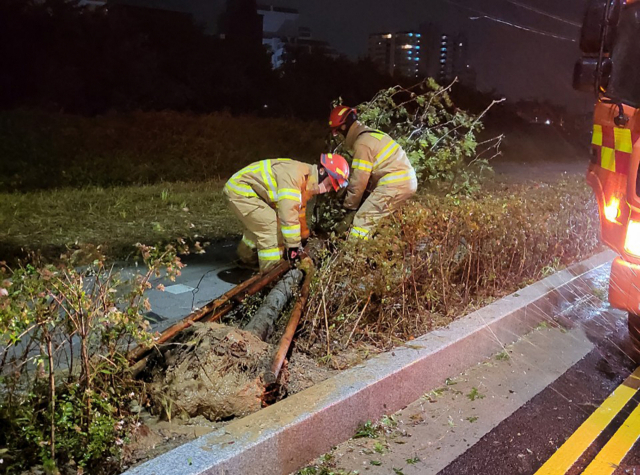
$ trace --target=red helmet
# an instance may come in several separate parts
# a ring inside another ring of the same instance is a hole
[[[346,106],[342,105],[334,108],[330,114],[329,121],[329,125],[331,129],[334,136],[338,134],[337,129],[346,123],[347,119],[352,113],[357,114],[356,109]]]
[[[348,181],[350,174],[350,170],[348,162],[341,155],[328,153],[323,153],[321,156],[321,165],[326,169],[332,185],[335,191],[337,191],[341,188],[348,186]]]

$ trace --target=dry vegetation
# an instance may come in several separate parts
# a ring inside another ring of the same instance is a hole
[[[420,195],[415,202],[389,218],[379,229],[374,239],[364,242],[337,244],[338,250],[327,256],[316,278],[299,346],[317,357],[330,357],[361,343],[385,349],[444,325],[493,299],[506,295],[565,266],[590,256],[598,247],[598,213],[591,191],[579,178],[548,186],[519,186],[471,198],[438,197],[431,195]]]

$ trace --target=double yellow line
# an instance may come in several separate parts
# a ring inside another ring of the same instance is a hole
[[[640,387],[640,367],[634,373],[627,378],[554,454],[534,475],[564,475],[591,445],[595,440],[634,396]],[[613,473],[629,451],[640,437],[640,404],[631,414],[584,471],[582,475],[607,475]]]

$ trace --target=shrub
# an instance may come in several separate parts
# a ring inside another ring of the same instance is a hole
[[[317,273],[304,325],[306,331],[301,344],[314,354],[334,353],[357,342],[364,341],[385,348],[443,325],[490,300],[512,292],[558,268],[589,256],[598,247],[598,211],[590,189],[581,181],[576,180],[538,188],[522,188],[514,192],[499,192],[476,197],[444,198],[424,194],[382,222],[372,240],[338,244],[338,251],[327,256]]]
[[[0,445],[3,461],[0,471],[15,473],[41,464],[48,473],[56,473],[56,467],[67,466],[94,474],[109,473],[118,467],[120,452],[129,435],[135,432],[136,422],[128,406],[134,401],[140,402],[141,387],[129,375],[126,354],[132,344],[147,344],[151,337],[144,314],[148,309],[148,302],[143,296],[151,277],[165,271],[171,276],[177,275],[181,266],[175,246],[161,249],[139,245],[147,270],[126,282],[106,264],[95,248],[89,254],[75,253],[67,262],[56,267],[29,265],[13,270],[3,265],[0,269],[0,398]],[[92,264],[77,271],[78,258],[93,258]]]

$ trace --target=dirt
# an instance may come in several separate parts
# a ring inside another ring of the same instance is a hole
[[[269,366],[272,352],[272,347],[251,333],[216,323],[201,323],[194,326],[180,335],[178,340],[164,347],[149,360],[146,378],[150,385],[150,395],[154,412],[163,414],[167,419],[184,416],[192,417],[203,416],[210,421],[225,420],[250,414],[261,408],[264,391],[261,376]]]
[[[123,455],[125,462],[124,470],[134,467],[192,440],[209,433],[223,426],[226,423],[212,423],[201,416],[184,420],[179,419],[170,421],[163,420],[159,417],[144,411],[140,415],[140,426],[133,441],[125,447]]]
[[[318,383],[327,379],[338,372],[329,368],[318,366],[315,360],[302,353],[294,353],[290,359],[286,368],[287,374],[287,394],[292,395],[298,393]]]

